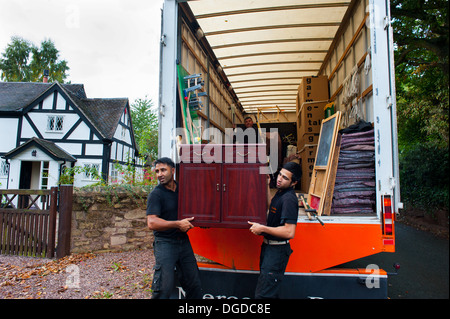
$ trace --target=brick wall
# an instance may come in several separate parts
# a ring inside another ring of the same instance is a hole
[[[146,221],[146,202],[148,190],[140,188],[124,188],[118,187],[114,188],[110,187],[105,188],[97,187],[99,188],[81,189],[74,189],[71,236],[71,252],[76,253],[110,251],[125,251],[142,248],[150,248],[153,241],[153,232],[148,229]]]

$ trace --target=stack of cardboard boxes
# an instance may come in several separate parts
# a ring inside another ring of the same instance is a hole
[[[320,76],[316,77],[312,76],[310,77],[303,77],[298,88],[297,105],[297,149],[300,156],[300,162],[302,169],[301,191],[307,193],[308,191],[315,160],[322,119],[324,119],[324,109],[328,102],[329,97],[328,80],[327,76]]]

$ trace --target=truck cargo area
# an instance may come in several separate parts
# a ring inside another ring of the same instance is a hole
[[[331,288],[335,279],[363,280],[369,274],[356,270],[348,270],[346,274],[328,269],[346,262],[381,252],[395,252],[394,219],[401,205],[399,196],[397,134],[392,37],[388,2],[375,0],[274,0],[252,1],[233,0],[220,2],[212,0],[190,1],[165,0],[162,16],[160,90],[160,130],[159,153],[177,160],[180,164],[177,177],[189,192],[182,197],[183,217],[201,210],[196,221],[205,221],[189,232],[194,252],[221,265],[216,271],[203,266],[202,276],[231,276],[227,282],[235,282],[244,273],[249,274],[250,282],[259,269],[259,249],[262,239],[245,230],[246,218],[258,218],[258,210],[267,209],[259,204],[267,194],[257,186],[265,181],[251,175],[251,170],[257,172],[259,166],[252,166],[248,158],[238,163],[219,163],[216,154],[204,145],[219,145],[224,150],[238,128],[244,129],[244,121],[249,116],[255,124],[257,143],[277,146],[277,154],[271,154],[270,162],[277,162],[273,174],[287,161],[295,161],[301,165],[303,176],[296,189],[299,199],[298,231],[291,243],[293,251],[285,274],[294,281],[301,281],[303,285],[312,279],[321,288],[327,281]],[[349,291],[349,296],[385,298],[384,292],[359,291]],[[317,209],[317,216],[309,214],[300,200],[302,195],[310,206]],[[239,212],[239,206],[257,208],[246,216]],[[314,290],[298,292],[298,297],[314,297]],[[383,287],[387,286],[387,276],[383,270],[380,279]],[[243,156],[233,147],[233,158]],[[326,133],[326,122],[332,128]],[[245,178],[238,179],[245,172]]]

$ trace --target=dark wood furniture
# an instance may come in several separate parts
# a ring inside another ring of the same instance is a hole
[[[204,145],[182,145],[180,149],[179,181],[179,219],[194,217],[193,225],[203,227],[242,228],[249,228],[248,220],[265,224],[267,207],[267,182],[266,175],[260,173],[260,168],[267,165],[266,144],[208,144]]]

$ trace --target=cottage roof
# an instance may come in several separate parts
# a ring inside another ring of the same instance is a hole
[[[55,160],[62,160],[71,162],[75,162],[78,160],[70,154],[65,151],[54,143],[46,140],[33,137],[26,142],[17,147],[4,155],[3,158],[8,159],[12,158],[28,148],[33,146],[39,148]]]
[[[57,82],[53,83],[25,82],[0,82],[0,112],[21,112],[34,103],[47,92],[57,86],[68,96],[74,105],[98,131],[104,139],[111,139],[115,132],[121,116],[128,104],[128,98],[99,98],[93,99],[87,98],[83,84],[61,84]]]
[[[52,87],[58,84],[77,95],[86,98],[83,84],[62,84],[56,83],[28,82],[0,82],[0,111],[16,111],[24,109],[31,104],[43,94],[46,92]]]
[[[70,90],[68,90],[68,94],[78,107],[81,112],[88,118],[91,123],[100,133],[105,139],[112,139],[118,125],[120,118],[123,113],[125,108],[128,104],[128,99],[124,98],[113,98],[109,99],[103,98],[90,99],[86,98],[80,98]]]

